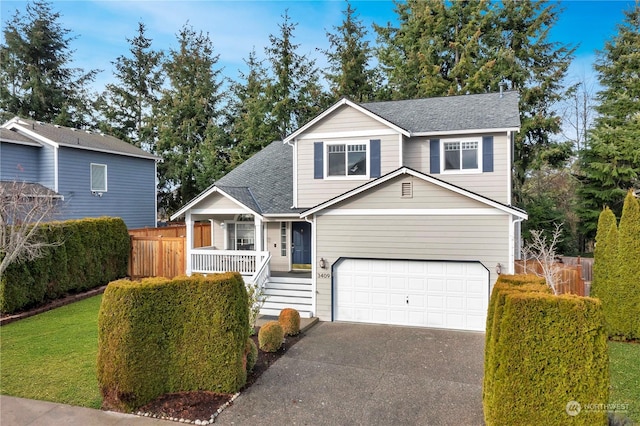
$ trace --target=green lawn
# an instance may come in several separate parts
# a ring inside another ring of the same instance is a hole
[[[628,404],[627,410],[624,414],[636,423],[640,425],[640,343],[609,342],[610,366],[611,388],[610,398],[609,402],[612,404]]]
[[[94,408],[100,408],[102,400],[98,387],[96,372],[97,344],[98,331],[97,324],[99,307],[102,295],[87,299],[0,327],[0,393],[19,397],[58,402]]]
[[[97,317],[102,296],[95,296],[0,328],[0,393],[27,398],[59,402],[80,406],[99,408],[101,404],[96,375],[97,339]],[[628,410],[623,414],[640,424],[640,344],[615,342],[609,342],[611,385],[610,404],[628,404]]]

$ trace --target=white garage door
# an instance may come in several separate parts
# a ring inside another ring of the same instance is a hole
[[[489,271],[477,262],[459,262],[359,259],[342,259],[336,266],[334,272],[334,319],[340,321],[375,323],[469,330],[484,331],[489,293]]]

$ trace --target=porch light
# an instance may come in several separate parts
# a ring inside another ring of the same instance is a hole
[[[221,222],[220,225],[221,228],[224,229],[226,225],[225,222]]]
[[[500,275],[502,272],[502,267],[501,263],[497,263],[496,268],[496,270],[495,268],[497,274]]]
[[[326,259],[322,258],[321,258],[319,262],[319,264],[320,268],[325,269],[327,268],[327,263]]]

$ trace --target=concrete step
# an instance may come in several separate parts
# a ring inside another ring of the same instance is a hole
[[[263,307],[260,311],[260,314],[263,315],[269,316],[278,317],[282,309],[289,308],[297,309],[299,313],[301,318],[312,318],[311,312],[296,308],[297,307],[291,306],[284,306],[281,308],[267,308]]]
[[[263,293],[270,296],[279,296],[290,297],[303,298],[307,298],[312,299],[312,292],[307,290],[298,290],[282,289],[278,289],[266,288]]]
[[[269,283],[295,284],[307,284],[311,286],[312,282],[311,278],[293,277],[278,277],[270,276],[268,280]]]

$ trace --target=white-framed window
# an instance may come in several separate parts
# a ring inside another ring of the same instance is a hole
[[[255,230],[254,217],[251,215],[238,215],[234,221],[229,221],[225,222],[225,227],[227,235],[227,250],[255,250]]]
[[[468,139],[447,140],[443,140],[441,144],[441,168],[444,173],[453,172],[482,172],[482,140],[479,138],[466,138]]]
[[[90,186],[92,192],[107,192],[107,165],[102,164],[90,163]]]
[[[281,222],[280,234],[281,240],[281,256],[286,258],[287,254],[287,223],[285,222]]]
[[[368,142],[352,142],[350,143],[327,143],[325,148],[326,152],[326,176],[338,178],[343,177],[368,178],[369,170],[369,155]]]

